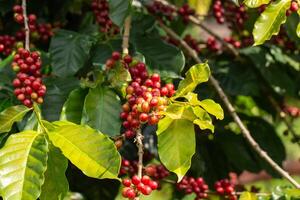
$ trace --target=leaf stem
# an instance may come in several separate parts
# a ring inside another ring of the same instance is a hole
[[[30,50],[29,46],[30,42],[30,30],[28,24],[27,9],[26,0],[22,0],[22,4],[23,16],[24,20],[25,36],[25,49],[29,51]]]
[[[300,189],[300,184],[294,179],[271,158],[259,145],[254,139],[251,135],[250,132],[244,124],[236,112],[234,108],[229,99],[221,87],[216,79],[211,75],[209,82],[214,88],[220,97],[224,104],[227,109],[228,109],[229,113],[237,124],[241,130],[242,134],[244,137],[255,151],[259,154],[261,158],[265,160],[275,171],[292,183],[295,187]],[[195,51],[179,36],[172,30],[165,25],[162,21],[158,21],[160,27],[174,39],[179,40],[180,44],[194,60],[194,61],[198,63],[202,63],[202,62]]]

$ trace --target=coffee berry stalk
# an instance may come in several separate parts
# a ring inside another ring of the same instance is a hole
[[[14,93],[18,100],[22,102],[26,107],[32,107],[33,103],[35,102],[39,104],[42,104],[44,100],[43,98],[46,93],[46,86],[43,84],[40,71],[42,64],[40,57],[40,53],[36,51],[32,52],[20,47],[14,57],[13,61],[11,65],[14,72],[16,72],[16,77],[13,81]]]

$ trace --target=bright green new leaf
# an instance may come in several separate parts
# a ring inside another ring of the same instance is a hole
[[[44,173],[47,167],[47,157],[48,145],[44,135],[38,133],[34,131],[25,131],[20,133],[12,135],[9,137],[4,146],[0,151],[0,190],[4,200],[36,200],[40,195],[41,191],[41,187],[44,182]]]
[[[214,115],[217,119],[222,120],[224,117],[224,113],[222,107],[221,108],[220,104],[214,102],[214,101],[210,99],[206,99],[201,101],[200,102],[200,106],[204,109],[209,113],[212,115]]]
[[[189,92],[188,94],[184,96],[192,106],[200,106],[204,109],[209,113],[213,115],[218,119],[222,120],[224,117],[224,113],[222,108],[219,104],[214,102],[213,100],[209,99],[201,100],[203,101],[198,100],[197,94],[195,93]]]
[[[196,13],[203,16],[208,14],[210,6],[211,6],[212,0],[188,0],[188,4],[194,9],[195,9]]]
[[[17,122],[21,121],[27,112],[29,112],[31,109],[25,106],[21,105],[16,105],[18,106],[13,106],[8,108],[2,112],[0,114],[0,133],[7,132],[9,132],[14,123]]]
[[[81,120],[82,124],[87,124],[93,128],[98,130],[107,135],[112,136],[119,135],[121,126],[121,121],[119,115],[121,111],[121,103],[119,98],[116,93],[109,89],[99,85],[98,87],[90,89],[89,93],[86,97],[84,104],[84,109],[82,121]]]
[[[276,35],[279,33],[280,27],[286,20],[286,11],[289,9],[291,2],[290,0],[278,0],[274,2],[273,2],[269,5],[268,6],[260,16],[255,23],[253,31],[253,33],[255,44],[253,45],[258,45],[262,44],[267,40],[268,40],[273,36],[271,35]]]
[[[193,121],[193,123],[199,126],[201,130],[210,129],[213,133],[214,131],[214,127],[212,123],[212,121],[208,113],[203,109],[199,107],[194,107],[192,108],[194,113],[198,118]]]
[[[197,117],[194,113],[191,106],[182,102],[182,104],[180,103],[174,103],[168,106],[166,111],[160,113],[172,119],[186,119],[190,121],[194,121]]]
[[[53,142],[54,146],[58,147],[67,158],[85,174],[90,177],[102,179],[105,178],[117,179],[118,174],[120,166],[121,159],[119,154],[113,142],[108,137],[101,133],[87,126],[79,125],[63,125],[54,130],[49,133],[49,139]]]
[[[243,192],[240,196],[239,200],[257,200],[257,198],[256,194],[252,193],[245,191],[247,192]]]
[[[177,120],[173,120],[170,124],[170,118],[166,117],[168,118],[161,119],[158,125],[158,129],[157,133],[158,137],[158,151],[160,159],[167,169],[177,174],[178,178],[178,181],[180,181],[189,169],[191,165],[191,159],[195,152],[196,143],[195,139],[194,126],[192,122],[188,120],[181,119]],[[159,127],[163,126],[163,128]]]
[[[208,81],[210,75],[210,71],[209,67],[207,63],[200,63],[202,64],[197,64],[193,66],[186,72],[186,76],[184,80],[180,81],[178,88],[176,92],[175,97],[181,97],[185,95],[189,92],[192,92],[196,87],[200,83]]]
[[[68,165],[68,161],[63,155],[59,149],[54,146],[50,141],[49,144],[49,148],[47,164],[47,169],[45,173],[45,181],[42,187],[41,197],[40,195],[39,199],[42,200],[63,200],[69,189],[68,181],[65,175]]]
[[[86,95],[87,95],[88,91],[87,89],[83,89],[79,88],[72,91],[69,96],[63,107],[61,115],[61,120],[67,120],[75,123],[80,124],[82,116],[83,107]]]
[[[267,4],[271,1],[269,0],[244,0],[244,3],[247,7],[254,8],[260,7],[262,5]]]

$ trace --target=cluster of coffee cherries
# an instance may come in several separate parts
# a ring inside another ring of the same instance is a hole
[[[107,0],[93,0],[91,4],[91,7],[95,17],[97,23],[99,24],[100,28],[100,32],[107,33],[114,35],[119,33],[119,28],[115,25],[114,25],[112,21],[109,17],[109,5]]]
[[[228,37],[224,38],[224,41],[232,45],[233,45],[233,47],[237,48],[241,48],[241,42],[237,40],[236,40],[232,37]]]
[[[138,169],[138,161],[135,160],[131,161],[124,158],[122,158],[120,171],[119,174],[121,176],[128,175],[126,174],[131,175],[133,175],[137,173]]]
[[[7,55],[11,54],[13,48],[16,42],[16,40],[14,36],[6,35],[0,35],[0,53],[1,53],[5,56],[9,56]]]
[[[177,185],[178,190],[183,191],[184,191],[185,194],[189,194],[194,193],[196,194],[196,196],[195,200],[197,200],[204,199],[208,197],[208,195],[207,193],[209,188],[202,177],[195,178],[191,177],[184,176],[183,178]]]
[[[234,185],[227,179],[223,179],[221,180],[220,180],[216,182],[215,181],[214,187],[217,193],[218,194],[222,196],[226,196],[229,200],[237,200],[237,197],[235,193]]]
[[[170,6],[167,5],[161,2],[157,1],[152,1],[151,3],[146,5],[146,7],[149,13],[153,14],[162,19],[169,21],[173,21],[176,15],[176,10]]]
[[[127,101],[122,107],[122,112],[120,113],[120,117],[123,121],[123,126],[125,129],[124,136],[128,139],[135,137],[137,128],[138,130],[142,124],[146,124],[153,125],[157,124],[160,118],[160,112],[165,110],[168,103],[168,97],[171,97],[175,92],[173,84],[169,83],[164,86],[161,85],[161,80],[159,74],[154,73],[149,77],[145,64],[136,60],[133,60],[130,55],[125,55],[122,59],[119,52],[113,52],[111,58],[106,61],[106,69],[112,68],[117,64],[122,64],[125,68],[129,70],[132,80],[126,89],[126,97]]]
[[[189,34],[188,34],[184,37],[184,41],[193,49],[198,53],[200,53],[201,49],[200,49],[198,41]]]
[[[51,24],[47,23],[42,23],[38,24],[37,21],[37,16],[34,14],[29,14],[28,17],[28,25],[33,39],[39,39],[44,42],[47,42],[53,35],[53,28]],[[24,24],[23,10],[21,6],[19,5],[15,5],[13,8],[14,13],[14,18],[16,22],[22,25]],[[25,36],[25,30],[23,27],[22,29],[16,32],[16,38],[19,40],[24,40]]]
[[[170,172],[161,164],[150,164],[146,166],[144,170],[144,173],[156,180],[159,180],[164,179],[164,178],[169,176],[170,174]]]
[[[151,180],[151,179],[149,176],[145,175],[140,178],[136,175],[135,175],[130,179],[124,179],[122,180],[122,184],[125,186],[122,191],[122,196],[129,199],[133,199],[139,195],[140,193],[144,195],[149,195],[153,192],[152,191],[157,189],[158,187],[158,183],[155,181]]]
[[[16,78],[13,81],[13,85],[15,89],[14,92],[18,100],[22,102],[26,107],[31,107],[34,101],[39,104],[43,104],[43,98],[46,92],[46,86],[42,82],[40,70],[42,64],[40,59],[40,55],[38,51],[31,52],[20,47],[14,57],[14,61],[12,63],[12,68],[17,74]]]
[[[292,117],[297,118],[295,117],[300,117],[300,108],[299,108],[295,106],[291,106],[285,105],[283,109],[284,112]]]
[[[215,38],[216,37],[211,36],[209,37],[208,37],[206,42],[206,46],[210,51],[215,52],[220,50],[220,46]]]
[[[189,18],[190,16],[195,14],[195,10],[191,8],[188,4],[186,4],[182,5],[179,9],[178,7],[177,13],[181,16],[184,23],[187,24],[189,22]]]
[[[225,23],[226,20],[230,28],[233,28],[242,29],[245,21],[247,20],[248,16],[246,11],[246,7],[243,5],[242,5],[238,7],[231,2],[230,1],[226,1],[222,4],[221,0],[216,0],[213,5],[213,13],[216,20],[219,24],[221,24]],[[225,11],[226,9],[226,13]]]
[[[287,16],[291,15],[293,12],[297,12],[299,8],[299,6],[297,2],[296,1],[292,1],[290,7],[288,11],[287,9],[286,16]]]
[[[279,46],[279,47],[284,48],[284,49],[289,51],[293,51],[297,49],[295,42],[291,40],[288,36],[287,32],[286,31],[282,26],[279,32],[279,34],[272,38],[272,42]]]

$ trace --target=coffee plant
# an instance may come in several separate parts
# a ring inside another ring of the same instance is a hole
[[[14,1],[0,0],[0,200],[78,200],[82,199],[101,200],[125,199],[134,200],[198,200],[202,199],[255,200],[300,199],[299,177],[286,165],[292,160],[295,166],[299,166],[300,126],[300,17],[299,0],[150,0],[22,0]],[[245,176],[266,176],[280,182],[266,188],[251,181],[242,181]]]

